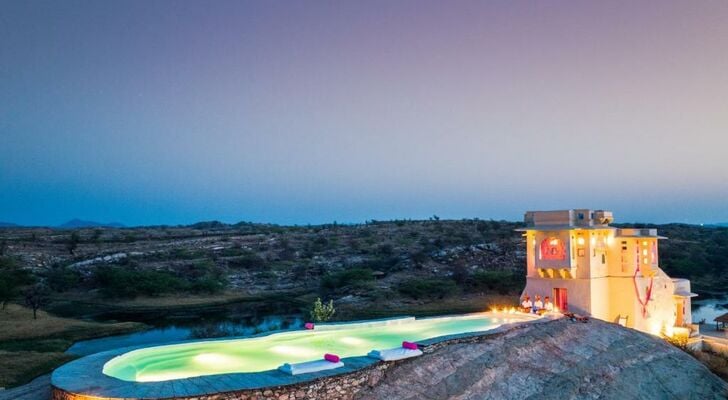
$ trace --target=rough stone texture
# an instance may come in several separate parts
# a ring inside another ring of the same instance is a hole
[[[354,397],[361,400],[384,399],[644,399],[724,399],[728,394],[728,385],[689,355],[663,341],[639,332],[596,320],[584,324],[564,319],[536,325],[527,325],[500,335],[473,339],[470,344],[434,345],[423,357],[391,368],[377,386],[363,389]]]
[[[525,324],[501,333],[449,340],[424,347],[425,356],[389,363],[379,363],[348,374],[326,377],[299,384],[202,396],[177,398],[188,400],[289,400],[314,399],[322,400],[425,399],[697,399],[724,399],[728,394],[728,385],[689,355],[663,341],[639,332],[596,320],[584,324],[563,319],[539,324]],[[71,394],[55,388],[52,400],[79,400],[90,398]]]

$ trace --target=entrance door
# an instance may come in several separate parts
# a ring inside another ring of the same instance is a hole
[[[556,306],[561,311],[568,311],[567,288],[554,288],[554,302]]]
[[[675,326],[684,326],[684,311],[685,309],[684,304],[684,300],[681,298],[675,302],[676,308],[676,319]]]

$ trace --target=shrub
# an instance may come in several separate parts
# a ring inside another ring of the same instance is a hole
[[[228,260],[228,266],[231,268],[248,269],[265,267],[267,263],[264,259],[257,254],[251,251],[245,251],[244,254],[239,257],[232,259]]]
[[[473,275],[470,280],[474,289],[481,291],[489,291],[494,290],[501,294],[506,294],[520,291],[525,283],[523,274],[503,271],[481,271],[474,274]]]
[[[64,292],[70,289],[77,287],[81,280],[81,274],[75,270],[62,265],[53,265],[45,274],[46,282],[50,289],[57,292]]]
[[[25,285],[32,283],[34,280],[32,275],[27,270],[21,269],[14,259],[9,257],[0,257],[0,286],[0,303],[2,303],[1,308],[4,309],[7,301],[14,299],[19,293],[20,288]]]
[[[429,299],[436,298],[440,299],[457,293],[458,289],[456,284],[452,279],[428,278],[427,279],[411,280],[403,282],[399,285],[399,291],[404,295],[416,299]]]
[[[370,282],[374,280],[371,269],[367,268],[350,268],[336,273],[326,274],[321,281],[322,288],[335,290],[347,287],[367,287]]]
[[[333,300],[330,300],[328,304],[323,304],[320,298],[317,298],[314,303],[309,315],[314,322],[324,322],[330,320],[335,313],[335,309],[333,305]]]
[[[104,266],[97,269],[93,275],[93,279],[99,287],[103,295],[109,297],[119,297],[124,298],[135,297],[139,295],[156,296],[163,294],[177,291],[185,287],[185,281],[168,272],[132,269],[109,266]]]
[[[412,261],[416,264],[421,264],[429,260],[429,256],[426,252],[422,251],[418,251],[413,253],[410,255]]]
[[[220,277],[215,277],[210,275],[206,275],[192,281],[189,285],[189,290],[194,293],[206,293],[210,294],[217,293],[223,290],[226,285],[226,281]]]

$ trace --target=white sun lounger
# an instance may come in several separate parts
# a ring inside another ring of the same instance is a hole
[[[369,354],[368,352],[368,357],[378,359],[385,361],[390,361],[399,360],[422,355],[424,353],[418,349],[408,349],[399,347],[391,349],[383,350],[372,350]]]
[[[344,363],[340,361],[336,363],[324,360],[317,360],[313,361],[292,364],[286,363],[278,368],[281,371],[290,375],[296,375],[334,369],[339,368],[344,366]]]

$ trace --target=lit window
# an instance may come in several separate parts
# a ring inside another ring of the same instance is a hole
[[[543,240],[540,246],[540,251],[541,259],[548,260],[565,260],[565,247],[563,241],[555,237],[551,237]]]

